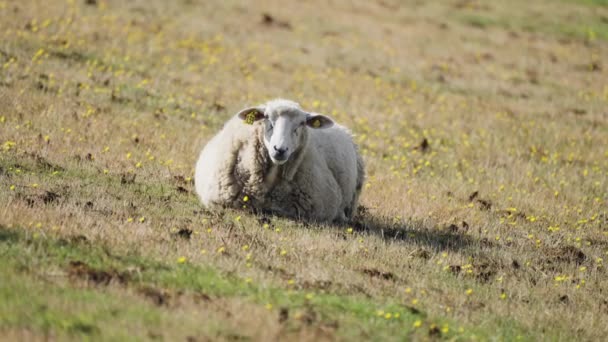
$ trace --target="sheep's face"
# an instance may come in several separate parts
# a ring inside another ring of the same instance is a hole
[[[325,116],[308,113],[295,106],[265,106],[261,107],[249,108],[239,112],[238,116],[247,123],[253,124],[256,121],[263,120],[264,130],[264,143],[269,156],[274,164],[281,165],[288,161],[295,151],[299,151],[306,141],[307,137],[307,129],[321,129],[330,127],[334,124],[331,119]]]

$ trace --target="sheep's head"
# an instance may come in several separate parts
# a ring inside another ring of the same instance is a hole
[[[286,163],[294,152],[298,151],[305,144],[308,137],[307,129],[322,129],[331,127],[334,123],[330,118],[323,115],[309,113],[301,109],[297,103],[286,100],[274,100],[260,106],[243,109],[236,115],[247,124],[252,124],[263,119],[264,129],[264,143],[272,162],[278,165]]]

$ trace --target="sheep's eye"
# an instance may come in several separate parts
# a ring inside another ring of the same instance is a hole
[[[269,128],[272,129],[273,127],[272,121],[271,123],[269,120]]]

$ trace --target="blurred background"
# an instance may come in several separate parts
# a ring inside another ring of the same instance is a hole
[[[604,0],[422,1],[315,1],[90,0],[0,1],[0,335],[19,340],[56,338],[223,339],[356,339],[360,338],[461,339],[600,340],[608,334],[606,286],[608,171],[608,2]],[[221,214],[203,212],[192,190],[194,163],[204,144],[240,109],[278,97],[295,100],[308,110],[326,114],[352,130],[368,167],[360,215],[351,227],[308,226],[278,218],[259,218],[234,211]]]

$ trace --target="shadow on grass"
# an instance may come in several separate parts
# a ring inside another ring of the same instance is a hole
[[[394,242],[417,245],[439,251],[447,250],[452,251],[460,250],[470,246],[478,248],[495,246],[492,242],[486,239],[477,239],[464,233],[469,227],[460,228],[454,225],[441,230],[436,227],[431,227],[421,221],[394,222],[392,218],[385,216],[374,216],[365,207],[360,207],[352,223],[334,223],[322,226],[342,231],[348,227],[352,227],[354,231],[381,238],[387,242]],[[260,225],[271,222],[280,217],[297,222],[307,227],[318,227],[317,223],[298,218],[285,217],[272,212],[251,210],[247,213],[256,216]],[[211,211],[199,210],[198,214],[213,215]],[[226,216],[231,209],[225,209],[219,216]]]
[[[370,235],[379,237],[388,242],[397,242],[423,246],[437,251],[448,250],[452,251],[459,250],[472,246],[478,247],[479,246],[490,247],[492,243],[486,240],[478,240],[455,229],[449,230],[440,230],[435,227],[429,227],[421,222],[409,221],[411,222],[394,222],[390,217],[374,216],[366,210],[362,208],[357,215],[355,220],[352,224],[353,230]]]
[[[442,251],[446,250],[453,251],[464,249],[468,247],[482,248],[493,247],[493,243],[486,239],[477,239],[464,233],[469,226],[460,228],[454,225],[441,230],[436,227],[431,227],[421,221],[394,222],[393,218],[380,216],[374,216],[365,208],[360,207],[358,212],[353,222],[347,223],[335,223],[325,226],[326,227],[342,231],[348,227],[352,227],[354,231],[372,236],[377,236],[387,242],[392,242],[416,245],[438,251]],[[276,218],[281,217],[274,213],[266,212],[251,212],[251,214],[257,216],[259,224],[270,223]],[[315,223],[301,219],[291,218],[287,218],[308,227],[318,227]]]

